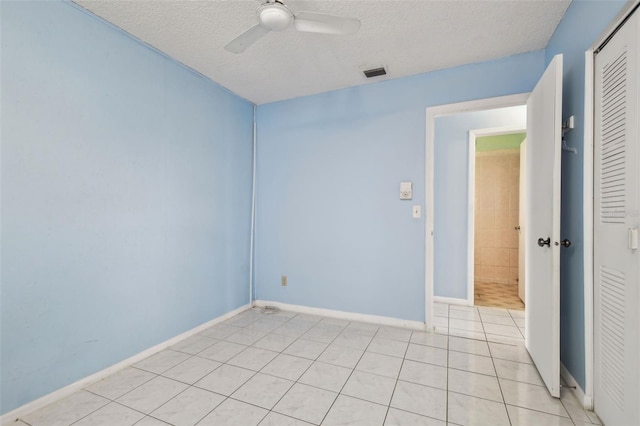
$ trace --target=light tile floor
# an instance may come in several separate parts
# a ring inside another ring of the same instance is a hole
[[[340,425],[387,426],[418,425],[578,425],[600,424],[595,414],[583,410],[568,388],[563,388],[561,400],[550,398],[523,344],[524,312],[503,309],[436,304],[436,332],[428,333],[286,312],[268,315],[256,310],[249,310],[191,337],[65,399],[24,417],[16,425],[48,426],[85,425],[130,426],[187,426],[230,425],[237,426]]]
[[[474,286],[475,305],[480,306],[496,307],[510,309],[524,309],[524,304],[518,295],[518,284],[505,284],[491,283],[475,281]]]

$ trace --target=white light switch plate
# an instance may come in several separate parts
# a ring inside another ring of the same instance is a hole
[[[412,199],[412,182],[400,182],[400,199],[403,200],[408,200]]]
[[[420,218],[421,216],[421,206],[419,205],[415,205],[412,210],[413,214],[413,218]]]

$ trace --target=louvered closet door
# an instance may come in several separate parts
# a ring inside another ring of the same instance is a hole
[[[607,426],[640,424],[640,400],[639,381],[640,360],[638,346],[640,331],[639,253],[634,247],[634,232],[639,226],[638,122],[639,66],[639,40],[638,13],[636,13],[595,57],[594,200],[594,358],[595,364],[594,397],[595,411]]]

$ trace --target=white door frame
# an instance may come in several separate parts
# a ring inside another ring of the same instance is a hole
[[[594,194],[594,132],[594,113],[595,81],[594,68],[595,52],[614,34],[617,29],[631,14],[640,4],[640,0],[629,0],[616,17],[585,53],[585,84],[584,127],[583,196],[583,235],[584,279],[584,307],[585,329],[585,387],[582,401],[585,409],[593,409],[594,405],[593,392],[594,382],[594,270],[593,244],[594,226],[593,198]]]
[[[467,227],[468,231],[467,242],[467,303],[472,306],[474,305],[475,275],[475,266],[474,262],[475,250],[475,183],[476,149],[476,138],[480,137],[497,136],[526,132],[526,127],[518,126],[504,126],[500,127],[469,130],[469,136],[468,184],[468,218]]]
[[[529,93],[511,95],[429,107],[426,110],[425,170],[425,208],[426,212],[425,225],[425,309],[425,322],[428,327],[433,327],[434,275],[434,182],[435,174],[434,170],[435,134],[435,119],[438,117],[462,113],[526,105]],[[470,261],[473,265],[473,257]]]

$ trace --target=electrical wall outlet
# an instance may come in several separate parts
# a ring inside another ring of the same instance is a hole
[[[288,282],[288,279],[286,275],[282,275],[281,280],[281,286],[287,286]]]

